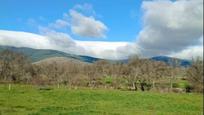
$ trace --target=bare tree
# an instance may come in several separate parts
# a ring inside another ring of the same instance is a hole
[[[196,92],[203,92],[203,60],[202,60],[198,58],[196,60],[192,60],[192,66],[187,69],[187,78],[188,76],[187,80],[189,81]]]
[[[14,52],[9,50],[6,50],[0,53],[1,66],[0,77],[1,75],[1,80],[11,83],[12,82],[28,82],[29,79],[31,79],[31,74],[30,76],[29,70],[31,67],[31,65],[29,59],[24,55],[23,54]],[[9,85],[10,87],[10,84]]]

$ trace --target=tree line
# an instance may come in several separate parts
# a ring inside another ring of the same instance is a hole
[[[203,92],[203,61],[199,59],[192,60],[192,66],[186,68],[178,66],[177,61],[178,60],[174,60],[176,65],[170,66],[163,62],[155,61],[147,59],[143,59],[136,56],[130,58],[128,63],[119,63],[121,62],[114,63],[103,60],[96,61],[95,63],[86,63],[75,61],[68,61],[61,63],[56,61],[37,63],[32,63],[30,59],[24,55],[20,53],[13,52],[9,50],[4,51],[0,52],[0,82],[9,84],[13,83],[17,83],[30,84],[42,86],[50,85],[65,86],[72,88],[73,87],[79,87],[102,88],[111,88],[125,90],[131,90],[135,91],[139,90],[144,91],[154,90],[159,91],[173,91],[178,92],[182,91],[189,92],[193,91],[196,92]],[[179,87],[179,84],[183,84],[183,88]]]

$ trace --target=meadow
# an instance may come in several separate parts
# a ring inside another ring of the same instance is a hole
[[[66,87],[62,87],[58,88],[53,86],[43,88],[43,89],[38,86],[30,85],[12,85],[10,90],[8,90],[8,85],[4,84],[0,84],[0,115],[199,115],[203,114],[203,95],[195,93],[160,93],[156,92],[124,91],[109,89],[93,89],[85,88],[71,89]]]

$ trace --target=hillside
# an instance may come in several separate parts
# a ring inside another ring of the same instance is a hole
[[[4,46],[0,46],[0,51],[2,51],[6,49],[16,52],[22,53],[30,58],[31,58],[32,62],[37,62],[41,60],[53,57],[64,57],[72,59],[79,60],[85,62],[91,63],[98,60],[97,58],[87,56],[83,56],[71,54],[66,53],[54,50],[44,49],[35,49],[24,47],[16,48],[18,47]]]
[[[16,48],[18,47],[4,46],[0,46],[0,52],[6,49],[13,50],[11,51],[22,53],[31,58],[32,62],[37,62],[46,59],[56,57],[62,57],[74,60],[76,61],[77,60],[83,62],[92,63],[98,60],[103,60],[101,59],[88,56],[77,55],[66,53],[59,51],[47,49],[35,49],[24,47]],[[156,56],[149,59],[156,61],[161,61],[173,66],[174,64],[175,66],[175,59],[178,64],[179,65],[183,67],[187,67],[191,65],[191,62],[188,60],[181,59],[175,58],[164,56]],[[126,63],[128,62],[128,59],[124,60],[106,60],[113,63],[119,62]]]
[[[161,61],[167,63],[169,65],[174,66],[179,65],[183,67],[187,67],[191,65],[191,61],[183,59],[173,58],[174,57],[160,56],[156,56],[149,59],[156,61]]]
[[[70,58],[62,57],[49,57],[51,58],[47,58],[33,63],[36,64],[47,64],[56,63],[58,64],[71,63],[69,62],[74,63],[80,64],[78,63],[84,64],[88,64],[85,62],[83,62],[79,60]]]

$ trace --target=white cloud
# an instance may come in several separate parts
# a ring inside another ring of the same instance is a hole
[[[132,43],[124,42],[110,42],[94,41],[76,41],[76,45],[77,44],[82,47],[87,51],[85,55],[93,56],[101,58],[110,59],[126,59],[128,56],[129,55],[127,49],[126,52],[122,52],[122,48],[128,46],[130,46],[128,45]]]
[[[51,28],[58,29],[62,29],[70,27],[69,26],[69,22],[65,20],[61,19],[57,19],[54,23],[49,24],[49,27]]]
[[[181,51],[177,52],[174,52],[169,55],[170,56],[180,58],[186,59],[190,59],[200,57],[202,58],[203,56],[203,37],[204,36],[200,37],[199,42],[199,44],[194,46],[190,46]]]
[[[137,44],[144,49],[140,52],[143,52],[143,55],[147,56],[164,55],[168,55],[172,52],[177,52],[182,51],[186,49],[193,48],[189,46],[196,46],[199,42],[199,37],[203,35],[203,1],[201,0],[182,0],[178,1],[162,0],[157,0],[153,1],[144,1],[142,5],[143,11],[144,9],[144,26],[139,35],[138,36]]]
[[[93,16],[87,17],[77,11],[79,11],[88,14],[88,13],[92,15],[96,15],[94,10],[93,9],[92,5],[88,4],[78,5],[80,4],[76,5],[71,9],[69,13],[65,13],[61,19],[57,19],[56,21],[45,26],[38,25],[38,27],[39,33],[44,36],[42,36],[24,32],[4,31],[2,30],[0,34],[0,39],[0,45],[8,45],[20,47],[26,47],[42,49],[52,49],[61,51],[74,54],[92,56],[100,58],[112,59],[116,59],[120,58],[117,54],[116,50],[114,50],[118,47],[118,43],[98,42],[88,42],[76,41],[72,39],[70,35],[59,31],[64,30],[71,28],[72,32],[83,37],[94,37],[96,38],[101,37],[105,37],[105,32],[107,28],[103,23],[95,19]],[[108,43],[108,47],[104,48],[101,47],[101,45],[107,45]],[[105,51],[106,52],[112,52],[112,54],[110,55],[106,55]],[[14,34],[18,35],[17,37],[13,36],[10,36],[10,34]],[[34,43],[31,41],[39,41],[39,44],[34,42]],[[42,38],[48,42],[41,41]],[[25,40],[28,42],[24,42],[24,38],[28,38]],[[98,46],[94,45],[96,44],[100,46]],[[119,44],[119,46],[121,45],[123,44]],[[2,33],[3,36],[1,36]],[[41,38],[40,40],[38,39]],[[20,44],[15,44],[18,43]]]
[[[94,9],[93,8],[92,4],[86,3],[82,4],[76,4],[73,8],[72,10],[74,10],[78,12],[80,12],[86,15],[88,15],[97,16],[97,15]]]
[[[85,10],[89,11],[93,11],[92,6],[88,4],[86,5],[77,5],[72,9],[70,10],[69,14],[64,14],[63,18],[57,20],[46,27],[39,26],[39,31],[44,36],[23,32],[8,31],[0,30],[0,45],[6,45],[20,47],[27,47],[41,49],[52,49],[74,54],[82,55],[86,55],[95,57],[109,59],[122,59],[126,58],[131,55],[138,54],[144,57],[149,57],[153,56],[164,55],[187,59],[191,59],[193,57],[199,56],[203,57],[203,0],[182,0],[178,1],[162,0],[155,0],[153,1],[144,1],[142,7],[144,11],[144,15],[143,18],[144,24],[143,28],[140,32],[135,43],[121,42],[81,41],[77,41],[67,34],[59,32],[56,32],[56,30],[64,28],[71,27],[71,31],[75,34],[84,37],[102,38],[105,37],[105,33],[108,29],[105,24],[100,21],[96,20],[93,16],[86,16],[81,12]]]
[[[203,46],[201,45],[199,46],[195,46],[189,47],[179,52],[168,55],[174,57],[175,57],[183,59],[193,59],[194,58],[201,57],[202,59],[203,55]]]
[[[105,37],[105,33],[108,29],[105,24],[100,21],[96,20],[93,16],[87,17],[80,13],[74,10],[70,10],[70,13],[69,11],[71,18],[71,29],[73,33],[83,37],[99,38],[103,38]]]
[[[95,16],[97,16],[91,4],[86,3],[84,4],[79,4],[75,5],[72,9],[70,9],[68,13],[64,13],[62,18],[57,20],[53,22],[48,24],[47,26],[43,26],[39,25],[39,30],[41,34],[42,32],[42,30],[49,30],[58,31],[71,30],[72,33],[78,35],[82,37],[95,38],[105,38],[106,36],[106,32],[108,29],[106,25],[102,22],[98,20],[95,19]]]
[[[30,33],[23,32],[19,32],[11,31],[0,30],[0,45],[6,45],[20,47],[27,47],[41,49],[48,49],[52,48],[50,43],[48,42],[50,41],[45,38],[45,37],[38,35]]]
[[[59,33],[54,31],[50,31],[46,32],[44,36],[39,35],[25,32],[10,31],[0,30],[0,45],[14,46],[17,47],[27,47],[37,49],[50,49],[57,50],[65,52],[73,53],[78,54],[82,52],[83,52],[83,48],[80,47],[76,45],[74,40],[68,35],[63,33]]]
[[[61,51],[68,53],[80,55],[85,55],[90,56],[107,59],[119,59],[123,58],[126,53],[122,52],[123,53],[119,52],[118,48],[127,46],[127,45],[131,43],[125,42],[109,42],[89,41],[77,41],[73,39],[67,34],[57,32],[48,30],[44,31],[44,36],[25,32],[9,31],[4,30],[0,30],[0,45],[5,45],[19,47],[27,47],[37,49],[51,49]]]

